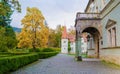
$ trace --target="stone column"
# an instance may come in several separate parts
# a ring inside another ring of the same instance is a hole
[[[76,48],[76,58],[77,58],[79,54],[78,47],[78,40],[76,40],[76,46],[75,44]]]
[[[99,58],[99,39],[96,35],[95,37],[95,57],[98,58]]]
[[[81,50],[81,38],[80,36],[77,40],[76,45],[76,51],[77,61],[82,61]]]

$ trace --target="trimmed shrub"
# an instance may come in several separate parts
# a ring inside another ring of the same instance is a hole
[[[15,53],[3,52],[5,53],[1,52],[0,53],[0,74],[6,74],[10,72],[11,71],[17,70],[19,68],[26,65],[38,60],[39,59],[43,59],[48,58],[54,56],[60,52],[54,52],[56,51],[52,52],[47,52],[49,50],[50,51],[54,51],[50,49],[46,50],[48,49],[44,49],[44,51],[47,51],[45,52],[39,52],[35,53],[37,52],[31,53],[23,53],[19,52]]]
[[[39,55],[39,59],[43,59],[51,57],[56,55],[60,52],[39,52],[38,55]]]
[[[60,52],[61,50],[61,48],[51,48],[55,51]]]
[[[51,48],[46,48],[42,49],[42,52],[53,52],[55,51]]]
[[[0,52],[0,56],[6,55],[7,56],[11,56],[20,55],[31,54],[29,53],[17,52],[16,53],[14,52],[9,53],[11,52]]]
[[[34,53],[30,54],[22,55],[19,55],[10,57],[6,57],[0,58],[0,74],[6,74],[6,72],[13,71],[17,69],[18,69],[18,68],[33,62],[38,60],[39,56],[38,58],[38,54]]]
[[[29,50],[24,48],[25,49],[9,49],[8,52],[13,53],[19,53],[17,52],[22,53],[29,53]]]
[[[36,48],[36,49],[31,48],[30,47],[29,52],[41,52],[42,50],[40,48]]]

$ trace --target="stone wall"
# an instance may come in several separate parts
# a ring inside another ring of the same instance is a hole
[[[95,50],[93,49],[88,49],[88,57],[91,58],[95,58]]]

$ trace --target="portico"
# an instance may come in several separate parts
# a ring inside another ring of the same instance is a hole
[[[100,47],[99,47],[101,43],[100,42],[102,38],[101,33],[103,32],[101,30],[102,26],[100,22],[101,20],[99,16],[99,14],[95,13],[97,14],[89,13],[77,13],[76,18],[75,26],[76,30],[76,56],[78,60],[82,60],[81,53],[81,41],[82,35],[81,37],[82,33],[86,32],[90,34],[92,36],[87,35],[91,38],[93,38],[94,42],[93,40],[94,44],[94,49],[93,50],[89,50],[88,53],[92,51],[93,52],[88,55],[91,56],[95,58],[99,58],[99,53]]]

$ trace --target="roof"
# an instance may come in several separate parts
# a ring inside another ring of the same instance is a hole
[[[69,34],[67,34],[66,26],[63,27],[62,35],[62,39],[69,39],[70,42],[75,42],[75,35]]]
[[[68,38],[70,42],[75,42],[75,35],[68,35]]]
[[[62,39],[67,39],[67,33],[66,26],[63,27],[62,35]]]
[[[86,13],[88,9],[93,0],[89,0],[89,1],[86,7],[85,11]]]

